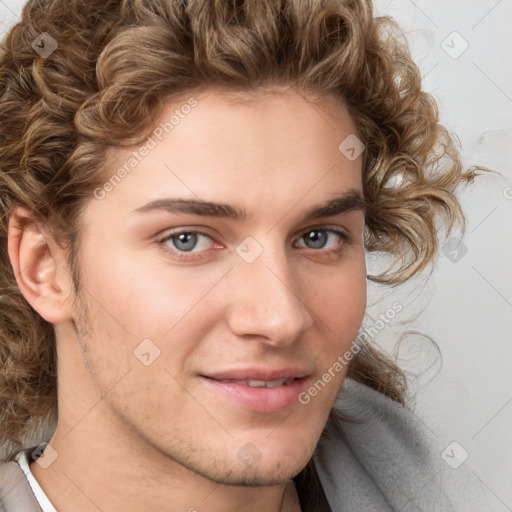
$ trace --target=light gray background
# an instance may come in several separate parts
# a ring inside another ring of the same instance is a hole
[[[512,350],[512,271],[512,86],[512,0],[375,0],[376,13],[392,15],[400,22],[409,40],[414,58],[422,70],[425,90],[433,94],[439,103],[441,122],[457,134],[461,142],[465,167],[476,164],[490,167],[502,174],[477,179],[474,185],[460,194],[468,224],[463,243],[468,251],[455,263],[442,252],[436,268],[428,282],[422,279],[391,290],[370,284],[367,324],[372,325],[398,300],[404,309],[378,333],[377,342],[391,354],[397,353],[402,367],[420,374],[418,378],[410,377],[411,391],[417,393],[411,405],[444,446],[456,441],[455,457],[469,456],[464,464],[471,467],[474,478],[470,485],[479,485],[485,490],[491,511],[512,511],[512,374],[511,370]],[[4,32],[18,17],[24,2],[13,0],[0,0],[0,33]],[[407,336],[398,348],[397,340],[405,329],[415,329],[432,337],[439,345],[442,355],[442,366],[428,339],[418,336]],[[469,48],[456,58],[452,58],[467,44]],[[369,270],[376,269],[376,263],[369,259]]]
[[[368,306],[374,319],[397,299],[404,305],[400,320],[411,323],[403,325],[398,322],[382,331],[379,342],[391,352],[403,328],[416,329],[434,338],[441,350],[443,361],[441,366],[426,339],[415,336],[406,337],[399,351],[404,366],[415,371],[424,370],[424,376],[412,382],[416,395],[416,412],[447,447],[454,440],[469,454],[467,461],[475,477],[472,484],[481,485],[488,497],[490,511],[512,511],[512,377],[511,372],[512,350],[512,199],[512,124],[512,0],[481,0],[376,0],[377,13],[394,16],[407,34],[413,54],[422,71],[425,88],[439,101],[441,122],[457,134],[461,142],[465,166],[477,164],[492,168],[503,175],[475,179],[475,184],[460,195],[468,223],[463,242],[468,251],[456,264],[441,253],[436,270],[427,284],[416,282],[387,294],[375,287],[374,297],[384,295],[384,299]],[[460,45],[454,30],[470,45],[456,60],[446,53],[443,47]],[[424,306],[424,311],[414,320]]]

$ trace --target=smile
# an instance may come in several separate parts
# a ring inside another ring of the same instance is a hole
[[[306,377],[298,378],[290,377],[270,380],[240,379],[217,379],[203,376],[202,381],[216,396],[227,401],[231,406],[235,405],[236,407],[262,413],[269,413],[281,411],[290,407],[297,403],[299,395],[305,388]]]

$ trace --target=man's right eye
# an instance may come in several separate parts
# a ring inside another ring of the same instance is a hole
[[[159,239],[157,242],[162,250],[167,253],[171,253],[180,259],[187,260],[194,260],[198,258],[196,257],[191,258],[186,256],[188,254],[186,253],[195,254],[209,250],[204,246],[208,244],[208,240],[213,241],[213,239],[208,235],[199,231],[190,229],[180,229],[165,235],[165,237]],[[199,244],[199,250],[193,251],[195,250]]]

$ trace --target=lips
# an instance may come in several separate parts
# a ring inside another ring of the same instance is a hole
[[[298,397],[305,387],[305,382],[309,372],[303,368],[288,367],[277,369],[248,368],[242,369],[235,369],[201,376],[204,384],[218,396],[220,396],[238,408],[242,408],[264,413],[278,412],[289,407],[298,402]]]

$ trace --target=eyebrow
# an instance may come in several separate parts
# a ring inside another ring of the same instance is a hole
[[[197,199],[177,198],[164,198],[152,201],[130,212],[130,214],[142,214],[157,211],[166,211],[170,213],[185,213],[203,216],[222,218],[240,222],[249,220],[250,216],[245,209],[237,206],[224,203],[220,203]],[[356,190],[349,190],[303,212],[299,219],[299,223],[322,217],[339,215],[350,211],[359,210],[366,211],[365,202],[360,192]]]

